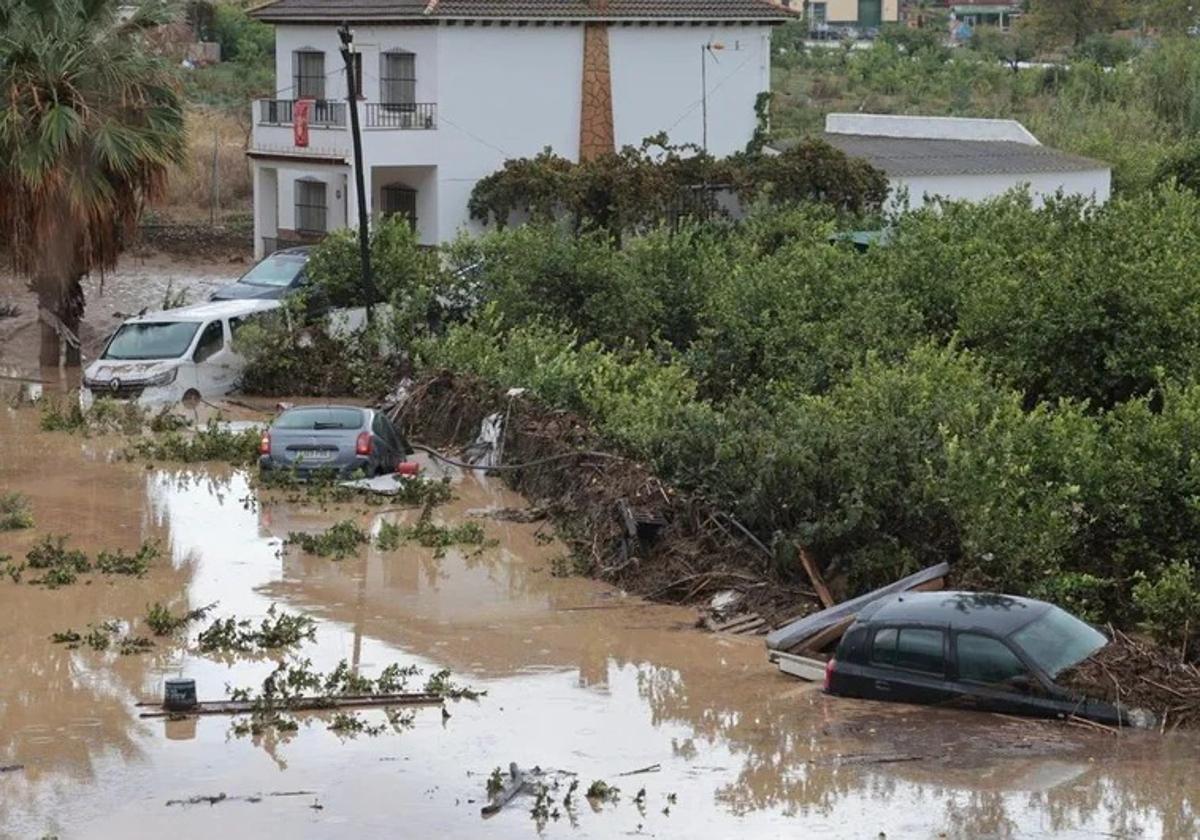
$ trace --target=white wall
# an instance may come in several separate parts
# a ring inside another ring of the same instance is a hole
[[[1003,175],[889,177],[893,201],[902,189],[908,189],[908,208],[917,209],[924,205],[926,196],[939,196],[951,199],[977,201],[997,196],[1016,187],[1027,186],[1034,199],[1035,206],[1041,206],[1044,195],[1052,195],[1061,189],[1066,194],[1081,195],[1105,204],[1111,195],[1111,170],[1101,169],[1077,172]]]
[[[616,145],[637,145],[647,136],[666,130],[672,142],[702,144],[701,57],[705,59],[708,95],[708,150],[719,157],[744,150],[755,129],[754,103],[758,94],[769,89],[769,26],[646,27],[613,26],[609,31]],[[721,43],[725,49],[703,53],[704,44]]]
[[[534,156],[547,146],[566,158],[575,159],[578,153],[582,72],[583,30],[581,26],[541,27],[443,27],[439,43],[440,85],[438,143],[438,238],[451,239],[461,227],[478,228],[467,221],[466,203],[476,181],[498,169],[507,158]]]

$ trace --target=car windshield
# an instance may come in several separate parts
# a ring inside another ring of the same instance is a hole
[[[240,278],[238,282],[252,285],[276,287],[287,287],[293,282],[303,269],[307,261],[307,257],[303,255],[288,255],[276,254],[262,261]]]
[[[199,326],[198,322],[148,322],[123,324],[114,335],[101,358],[117,360],[145,360],[179,358],[186,353]]]
[[[1105,636],[1083,621],[1056,607],[1051,607],[1047,612],[1012,635],[1012,640],[1022,648],[1028,656],[1052,678],[1082,661],[1108,643]]]
[[[359,429],[363,422],[363,412],[359,409],[314,407],[295,409],[285,412],[274,423],[275,429],[300,430],[349,429]]]

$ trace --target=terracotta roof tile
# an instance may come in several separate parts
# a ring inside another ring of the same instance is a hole
[[[743,20],[782,21],[798,16],[795,12],[769,0],[613,0],[588,2],[584,0],[276,0],[251,11],[252,16],[270,22],[333,20],[394,20],[419,19],[430,20],[479,19],[662,20]]]

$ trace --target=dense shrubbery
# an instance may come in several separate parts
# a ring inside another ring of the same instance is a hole
[[[1200,311],[1193,267],[1200,259],[1200,198],[1188,190],[1167,188],[1097,208],[1062,199],[1037,210],[1019,193],[984,204],[931,207],[893,220],[887,241],[863,254],[836,238],[837,216],[831,208],[760,208],[743,222],[686,223],[615,241],[604,232],[578,233],[560,222],[517,227],[454,243],[439,266],[379,279],[397,309],[412,316],[388,338],[403,354],[380,354],[378,333],[293,350],[283,335],[266,365],[305,365],[303,353],[328,352],[326,369],[341,387],[371,396],[387,389],[399,366],[445,367],[478,374],[501,386],[524,386],[546,403],[586,415],[614,448],[650,462],[661,475],[731,511],[767,543],[804,545],[831,576],[858,590],[935,561],[951,560],[960,583],[1052,598],[1095,620],[1143,621],[1162,635],[1200,589],[1173,564],[1200,555]],[[411,256],[416,248],[384,231],[378,239]],[[385,371],[356,388],[353,370]]]
[[[715,499],[766,540],[802,542],[826,569],[858,590],[943,558],[954,562],[962,583],[1048,597],[1094,619],[1147,620],[1156,628],[1195,591],[1170,564],[1200,554],[1200,483],[1200,313],[1189,268],[1200,256],[1200,198],[1170,189],[1097,209],[1061,201],[1035,211],[1024,196],[913,213],[896,221],[888,244],[861,255],[829,240],[830,219],[822,210],[767,211],[738,226],[690,227],[631,239],[621,248],[545,226],[498,232],[470,245],[471,256],[485,255],[479,288],[491,305],[471,322],[419,342],[425,364],[475,372],[502,386],[526,386],[548,403],[582,412],[615,446],[649,461],[666,477]]]
[[[815,200],[853,214],[878,210],[888,194],[885,175],[862,160],[852,159],[820,140],[804,140],[775,155],[739,154],[719,161],[696,148],[669,146],[664,135],[646,139],[640,148],[626,146],[620,152],[575,164],[547,150],[535,157],[508,160],[500,170],[480,180],[473,189],[469,205],[471,217],[503,227],[514,217],[541,222],[567,217],[576,229],[598,228],[614,235],[645,230],[683,218],[708,218],[720,214],[721,195],[732,194],[745,206],[757,200],[778,205]]]

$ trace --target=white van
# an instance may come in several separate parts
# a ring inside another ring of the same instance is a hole
[[[169,405],[193,397],[213,398],[229,393],[238,385],[246,361],[233,350],[233,335],[247,319],[280,307],[280,301],[251,299],[205,303],[147,314],[126,320],[108,340],[101,356],[85,368],[80,395],[81,405],[86,411],[98,397],[129,400],[148,405]]]

